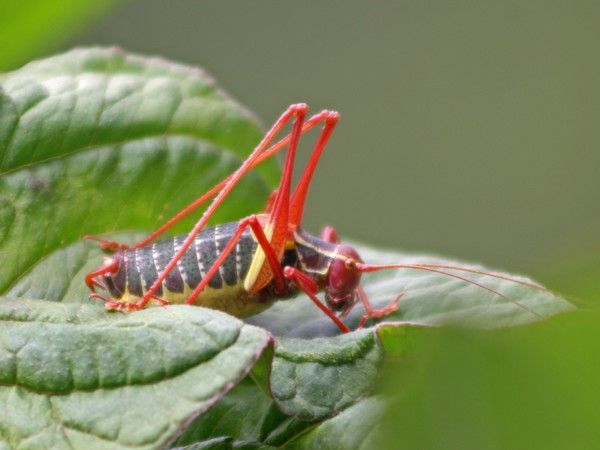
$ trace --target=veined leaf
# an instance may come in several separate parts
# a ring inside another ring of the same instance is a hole
[[[29,270],[54,251],[80,239],[84,234],[97,234],[126,229],[152,230],[238,167],[262,136],[260,128],[253,117],[224,94],[204,72],[156,58],[143,58],[114,49],[83,49],[28,64],[21,69],[0,76],[0,254],[2,261],[10,261],[0,275],[0,292],[4,292]],[[262,208],[275,174],[272,161],[260,174],[248,174],[213,220],[220,222],[237,219]],[[189,229],[194,219],[188,219],[173,231],[180,232]]]
[[[13,296],[0,298],[0,372],[4,407],[0,413],[0,446],[47,448],[157,448],[172,439],[194,416],[210,407],[248,372],[269,341],[267,333],[218,312],[189,307],[141,311],[137,314],[107,314],[101,306],[88,304],[83,275],[103,262],[96,244],[80,242],[81,236],[123,229],[151,230],[237,168],[263,135],[255,119],[220,90],[204,72],[156,58],[144,58],[113,49],[82,49],[30,64],[17,71],[0,76],[0,257],[5,267],[0,275],[0,292]],[[233,220],[260,209],[276,176],[275,163],[271,161],[257,173],[249,173],[215,217],[215,221]],[[189,218],[173,231],[185,231],[196,218]]]
[[[71,448],[144,449],[156,448],[170,441],[192,418],[208,408],[244,377],[270,340],[267,333],[220,312],[190,307],[149,308],[136,314],[108,313],[94,305],[66,305],[38,300],[1,298],[0,303],[0,319],[2,330],[0,337],[0,395],[3,407],[0,412],[0,445],[5,448]]]
[[[387,270],[364,276],[363,285],[375,308],[387,306],[400,292],[405,292],[397,311],[365,329],[341,336],[334,324],[305,296],[284,301],[247,321],[262,328],[251,327],[221,313],[188,306],[149,309],[130,314],[109,313],[88,301],[84,275],[101,264],[102,254],[94,243],[80,241],[85,234],[151,230],[236,169],[262,136],[254,118],[223,94],[203,72],[155,58],[143,58],[112,49],[83,49],[33,63],[0,78],[0,258],[6,263],[0,277],[0,319],[6,321],[0,332],[0,372],[5,408],[0,417],[0,436],[7,446],[153,448],[165,445],[244,377],[263,352],[260,368],[255,374],[272,396],[272,400],[254,385],[222,400],[213,411],[196,420],[179,443],[204,448],[257,448],[288,444],[294,448],[325,448],[347,438],[359,443],[354,448],[368,448],[372,421],[353,428],[351,436],[342,434],[358,416],[379,417],[378,401],[367,397],[375,386],[386,354],[402,360],[420,334],[432,326],[457,325],[488,329],[532,323],[572,309],[571,304],[527,279],[503,274],[483,274],[489,270],[443,259],[386,252],[357,245],[364,261],[376,264],[435,264],[430,271],[409,269]],[[277,176],[274,160],[255,173],[248,173],[213,219],[215,224],[260,211]],[[355,329],[364,312],[359,304],[345,321]],[[198,215],[182,222],[172,232],[187,232]],[[273,353],[264,351],[271,339],[267,331],[278,337]],[[249,410],[248,424],[231,423]],[[128,233],[120,236],[133,243],[140,234]],[[238,409],[227,414],[227,404]]]

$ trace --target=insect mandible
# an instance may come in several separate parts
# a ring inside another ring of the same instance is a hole
[[[287,108],[250,155],[237,170],[185,208],[144,240],[131,246],[90,236],[85,238],[99,241],[104,249],[116,251],[105,259],[104,265],[86,276],[86,283],[92,291],[90,297],[103,300],[107,309],[134,311],[152,304],[163,305],[174,303],[195,304],[224,311],[238,317],[254,315],[269,307],[274,301],[289,298],[299,291],[307,295],[344,333],[351,329],[342,321],[358,302],[365,308],[358,328],[371,318],[382,318],[396,311],[404,292],[400,292],[383,308],[374,308],[360,283],[362,273],[391,269],[412,269],[423,270],[455,278],[493,293],[524,308],[514,300],[484,285],[446,270],[451,269],[496,276],[490,273],[471,269],[432,264],[392,264],[380,265],[364,263],[352,247],[340,243],[336,231],[327,226],[321,237],[311,236],[300,227],[309,186],[320,157],[339,119],[338,112],[325,110],[307,119],[308,106],[297,103]],[[285,147],[287,151],[279,188],[271,194],[263,211],[228,224],[206,227],[208,221],[239,180],[250,170]],[[305,169],[292,191],[292,175],[296,152],[301,135],[320,123],[322,127]],[[163,232],[213,197],[213,201],[189,234],[150,244]],[[291,133],[277,142],[276,137],[291,120]],[[325,303],[316,296],[320,291],[324,291]],[[101,288],[106,295],[95,293],[95,287]],[[515,280],[510,280],[533,287],[537,286]]]

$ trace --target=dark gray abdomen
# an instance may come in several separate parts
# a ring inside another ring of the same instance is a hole
[[[231,222],[202,230],[167,277],[155,295],[162,298],[174,294],[182,294],[194,289],[206,275],[239,227],[239,222]],[[125,251],[113,256],[122,259],[121,270],[112,277],[115,291],[110,294],[119,299],[124,293],[140,298],[156,280],[181,246],[188,235],[183,235],[138,249]],[[209,282],[208,287],[216,289],[239,285],[245,278],[258,245],[247,228],[229,255]]]

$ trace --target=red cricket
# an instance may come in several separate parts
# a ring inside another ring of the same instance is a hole
[[[254,150],[237,170],[204,194],[141,242],[131,246],[89,236],[85,237],[99,241],[104,249],[115,251],[101,267],[86,276],[86,282],[92,291],[91,297],[103,300],[107,309],[131,311],[143,308],[150,304],[163,305],[174,303],[195,304],[221,310],[239,317],[253,315],[267,308],[276,300],[288,298],[300,291],[307,295],[344,333],[351,330],[341,321],[358,302],[362,303],[364,310],[359,329],[371,318],[382,318],[398,309],[398,303],[404,293],[400,292],[383,308],[374,308],[360,284],[361,274],[386,269],[413,269],[424,270],[455,278],[491,292],[537,315],[507,296],[484,285],[445,270],[450,269],[492,276],[539,289],[537,285],[473,269],[432,264],[400,264],[378,265],[365,263],[352,247],[340,243],[334,228],[326,227],[320,239],[308,234],[300,226],[309,187],[320,157],[339,119],[338,112],[325,110],[307,119],[308,108],[304,103],[289,106]],[[238,222],[206,227],[208,221],[239,180],[250,170],[287,146],[288,151],[279,188],[272,193],[262,213],[246,217]],[[300,135],[322,123],[322,128],[305,169],[296,186],[292,191],[292,172]],[[189,234],[152,244],[156,238],[177,222],[213,197],[213,201]],[[293,119],[292,129],[289,135],[275,143],[276,136]],[[325,292],[325,303],[316,296],[319,291]],[[94,292],[96,286],[106,292],[105,296]]]

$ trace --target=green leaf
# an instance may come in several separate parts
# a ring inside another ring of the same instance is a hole
[[[423,255],[418,256],[360,248],[361,256],[367,261],[374,261],[379,264],[391,264],[395,262],[406,264],[438,264],[461,268],[466,270],[439,270],[465,278],[495,291],[491,292],[479,286],[445,275],[426,271],[405,269],[385,271],[374,274],[367,290],[375,305],[384,305],[394,293],[401,291],[407,293],[399,303],[400,307],[397,312],[387,317],[386,322],[395,320],[437,326],[457,326],[482,329],[491,329],[522,325],[542,321],[555,315],[573,310],[574,306],[557,294],[543,287],[534,281],[525,277],[459,261]],[[482,271],[488,274],[469,273],[468,270]],[[503,298],[499,293],[509,298]]]
[[[3,1],[2,6],[2,13],[0,17],[0,42],[6,43],[0,47],[0,70],[10,69],[24,63],[44,49],[50,48],[57,43],[81,30],[116,3],[114,0],[29,0],[27,1]]]
[[[405,358],[412,350],[417,337],[430,327],[397,323],[392,325],[379,326],[375,329],[364,329],[333,337],[309,339],[287,338],[281,337],[276,340],[275,355],[271,368],[270,387],[273,398],[278,407],[286,414],[308,420],[317,420],[331,417],[370,394],[377,384],[386,354],[397,359]]]
[[[382,271],[366,278],[365,289],[375,308],[385,307],[399,292],[406,292],[397,311],[384,319],[375,339],[371,329],[356,331],[347,335],[316,339],[305,339],[320,335],[337,335],[339,330],[309,299],[303,298],[280,302],[270,309],[246,321],[267,329],[277,336],[271,379],[271,387],[274,398],[280,408],[288,414],[309,419],[325,418],[337,413],[366,395],[375,387],[384,353],[397,358],[403,358],[412,351],[415,341],[431,326],[449,325],[488,329],[512,326],[535,322],[574,309],[571,304],[553,293],[535,285],[532,281],[521,277],[493,272],[495,276],[454,270],[450,271],[481,285],[471,284],[463,280],[428,271],[402,269]],[[482,267],[430,257],[416,257],[399,253],[383,252],[364,246],[356,246],[365,261],[380,264],[402,263],[406,264],[433,263],[490,272]],[[364,312],[361,307],[356,307],[346,322],[355,328]],[[498,292],[491,292],[480,286],[485,286]],[[282,336],[300,336],[292,339]]]
[[[382,447],[377,446],[381,429],[380,423],[386,411],[386,403],[380,397],[373,397],[357,403],[347,409],[337,416],[323,423],[306,433],[291,441],[285,448],[291,450],[335,450],[339,449],[350,450],[368,450]]]
[[[86,274],[97,268],[101,263],[104,254],[97,245],[80,241],[69,246],[58,250],[48,255],[43,259],[28,272],[22,275],[20,279],[9,289],[6,295],[12,297],[21,297],[35,299],[41,299],[65,303],[88,304],[89,290],[83,281]]]
[[[260,442],[280,448],[346,448],[350,449],[369,448],[374,438],[373,434],[377,434],[380,420],[385,406],[381,398],[376,397],[356,402],[337,416],[325,420],[309,421],[286,416],[275,407],[273,402],[247,378],[208,411],[193,422],[185,433],[176,441],[175,446],[212,442],[219,436],[235,436],[240,439],[252,442]]]
[[[152,230],[234,170],[260,139],[262,134],[256,120],[224,94],[204,72],[156,58],[144,58],[113,49],[83,49],[31,63],[19,70],[0,76],[0,229],[0,259],[12,262],[0,273],[0,292],[4,292],[28,271],[58,249],[81,239],[82,235],[104,233],[127,229]],[[249,173],[214,218],[215,223],[233,220],[261,209],[275,177],[275,161],[270,161],[260,174]],[[199,213],[175,228],[172,232],[187,232]]]
[[[250,379],[246,378],[229,393],[204,414],[196,419],[177,440],[174,445],[179,446],[190,445],[194,443],[210,441],[220,436],[228,436],[247,441],[262,442],[269,445],[278,446],[283,444],[292,437],[312,426],[312,422],[286,416],[275,405],[272,399],[264,392]]]
[[[600,397],[597,380],[600,376],[600,367],[597,356],[600,352],[600,316],[594,311],[574,313],[531,326],[483,332],[478,330],[440,329],[422,339],[419,351],[410,365],[399,366],[384,374],[384,394],[391,404],[382,421],[382,440],[372,448],[442,448],[450,450],[475,449],[544,449],[551,450],[600,448],[600,417],[597,413]]]
[[[167,308],[150,308],[134,314],[110,314],[93,305],[66,305],[41,301],[4,299],[0,300],[0,318],[2,329],[0,340],[0,395],[2,399],[0,443],[7,448],[27,447],[46,448],[154,448],[171,440],[190,419],[209,407],[245,375],[270,341],[267,333],[217,311],[179,305]]]
[[[370,393],[378,383],[384,352],[381,344],[371,331],[364,330],[332,338],[322,338],[308,341],[299,339],[278,339],[276,356],[272,364],[271,382],[272,394],[268,395],[249,379],[245,380],[212,408],[193,422],[177,441],[176,445],[187,445],[212,439],[221,436],[226,436],[278,446],[296,438],[307,430],[323,423],[332,416],[355,404]],[[395,341],[410,342],[428,327],[400,326],[378,327],[379,334],[385,334],[381,340],[387,348],[393,335]],[[407,356],[407,352],[396,350],[395,358]]]
[[[0,277],[0,291],[20,299],[3,298],[0,305],[4,322],[0,328],[2,389],[1,438],[7,447],[68,448],[155,448],[174,438],[193,416],[207,409],[248,372],[269,341],[267,334],[220,313],[192,307],[147,310],[131,315],[105,313],[103,308],[88,301],[83,276],[102,262],[102,254],[94,243],[79,241],[83,235],[126,229],[151,230],[237,168],[263,135],[255,119],[226,95],[202,71],[155,58],[144,58],[112,49],[84,49],[29,64],[22,69],[0,76],[0,247],[0,258],[6,262]],[[276,162],[270,161],[256,173],[249,173],[214,218],[216,222],[230,221],[261,209],[277,175]],[[201,212],[177,225],[174,232],[188,231]],[[133,242],[140,235],[126,234]]]
[[[571,304],[524,279],[513,276],[482,274],[479,267],[428,257],[420,257],[356,246],[366,263],[433,263],[462,267],[468,270],[440,269],[457,276],[402,268],[365,275],[362,283],[375,308],[385,307],[401,292],[406,292],[396,312],[365,328],[342,336],[336,326],[305,296],[280,302],[266,312],[247,320],[279,336],[274,350],[267,346],[268,335],[227,316],[193,307],[147,309],[130,315],[105,313],[100,305],[89,304],[83,277],[101,264],[102,254],[94,243],[79,241],[83,235],[129,230],[150,231],[234,170],[261,138],[260,128],[249,114],[223,94],[203,72],[157,59],[142,58],[115,50],[84,49],[34,63],[0,78],[0,150],[0,257],[9,263],[0,275],[0,292],[22,300],[6,300],[11,325],[0,329],[0,340],[10,350],[0,359],[6,379],[7,399],[16,404],[0,418],[1,429],[16,429],[9,442],[23,442],[30,435],[59,448],[66,439],[76,447],[89,443],[128,446],[160,446],[174,438],[196,414],[205,410],[236,384],[264,354],[252,375],[261,386],[241,387],[191,424],[177,445],[203,445],[208,448],[257,448],[266,445],[325,446],[348,438],[341,431],[362,414],[378,417],[378,400],[364,399],[375,388],[385,354],[401,360],[411,352],[420,335],[433,325],[460,325],[487,329],[531,323],[572,308]],[[247,175],[216,215],[213,223],[230,221],[261,210],[276,179],[275,160]],[[371,421],[356,427],[349,433],[356,448],[370,443]],[[12,352],[33,341],[35,351],[20,353],[19,364],[30,370],[16,370]],[[203,331],[207,320],[215,327],[210,342],[188,340]],[[365,312],[359,304],[345,320],[354,330]],[[187,232],[200,213],[182,222],[173,232]],[[77,431],[64,436],[54,420],[60,412],[61,425]],[[187,402],[186,390],[208,392]],[[229,348],[237,348],[239,360],[224,358]],[[140,234],[124,233],[119,238],[134,243]],[[26,422],[26,406],[36,405],[31,420]],[[229,339],[249,332],[248,342]],[[129,401],[141,410],[127,408]],[[172,367],[187,369],[182,375]],[[95,358],[100,347],[104,358]],[[25,297],[52,301],[29,301]]]
[[[479,310],[487,315],[485,329],[497,320],[497,327],[505,326],[509,319],[520,321],[540,319],[529,311],[481,288],[464,282],[439,275],[431,276],[428,272],[386,271],[370,279],[366,287],[369,294],[380,291],[381,295],[372,295],[375,306],[382,307],[393,295],[392,291],[384,295],[384,290],[399,289],[403,282],[412,283],[412,289],[418,294],[417,299],[425,303],[431,316],[413,317],[411,322],[384,322],[377,330],[376,335],[371,328],[344,335],[315,339],[281,337],[276,341],[275,356],[262,372],[269,377],[269,387],[276,404],[287,414],[307,419],[320,419],[332,416],[370,393],[376,385],[385,354],[402,359],[411,351],[415,341],[429,327],[420,325],[439,325],[441,320],[450,319],[450,324],[468,323],[471,319],[473,326],[482,325],[469,315]],[[12,295],[29,295],[37,293],[47,297],[77,302],[85,295],[85,286],[76,280],[92,269],[100,254],[79,242],[51,256],[12,290]],[[247,321],[275,330],[287,327],[295,334],[302,334],[307,338],[322,332],[340,333],[330,320],[308,300],[301,297],[288,301],[282,301],[270,310]],[[570,304],[548,292],[518,285],[518,289],[524,288],[524,294],[515,296],[513,283],[502,280],[495,287],[522,301],[527,301],[528,308],[534,311],[566,311],[572,308]],[[394,315],[424,313],[417,301],[400,303],[400,311]],[[53,290],[49,279],[44,273],[56,273],[58,284],[70,286],[66,292]],[[443,297],[445,287],[451,295],[452,282],[457,290],[467,297],[447,300]],[[380,257],[405,261],[405,256],[388,254]],[[478,277],[479,281],[488,285],[498,280],[488,277]],[[68,261],[69,265],[59,270],[52,271],[59,261]],[[358,310],[351,319],[355,325],[362,313]],[[374,254],[373,250],[361,247],[361,254]],[[484,309],[485,302],[489,302],[489,309]],[[435,297],[428,299],[427,292]],[[257,436],[245,436],[256,440]]]
[[[322,338],[310,340],[283,338],[278,339],[276,345],[276,357],[273,362],[271,378],[271,389],[275,400],[285,413],[307,419],[328,417],[352,404],[371,390],[377,377],[383,358],[383,353],[373,333],[369,330],[360,330],[334,338]]]
[[[221,439],[228,441],[234,435],[247,442],[259,442],[279,448],[302,449],[362,449],[379,448],[371,444],[377,441],[381,419],[387,405],[379,396],[359,401],[335,417],[319,422],[311,422],[285,416],[272,407],[264,398],[255,404],[258,389],[246,380],[239,385],[191,425],[190,429],[196,428],[193,434],[185,433],[175,444],[175,448],[193,449],[192,443],[186,448],[187,443],[197,439],[197,445],[213,444]],[[230,436],[226,438],[217,438],[224,435]]]
[[[174,447],[174,450],[249,450],[274,450],[277,448],[270,446],[255,442],[244,441],[236,440],[230,437],[221,437],[183,447]]]

